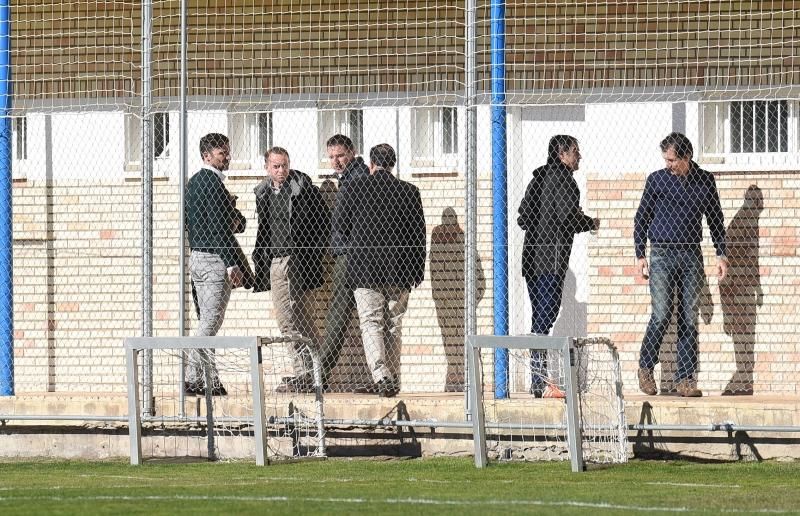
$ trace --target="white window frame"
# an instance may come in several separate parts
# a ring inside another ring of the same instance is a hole
[[[27,177],[27,170],[30,162],[29,158],[30,140],[29,121],[26,115],[11,117],[12,145],[11,143],[12,165],[12,179],[23,179]]]
[[[698,116],[699,126],[699,144],[698,162],[703,165],[712,165],[708,168],[723,170],[797,170],[800,157],[800,142],[798,142],[800,117],[800,106],[797,101],[786,100],[787,115],[786,120],[786,151],[734,152],[733,148],[732,107],[737,103],[750,103],[755,101],[742,101],[708,102],[700,104]],[[754,126],[758,124],[757,130],[766,132],[768,120],[755,117],[753,121]],[[779,102],[782,99],[766,102]],[[769,146],[768,140],[765,146]]]
[[[460,119],[457,107],[417,107],[411,109],[410,121],[411,163],[412,169],[429,169],[435,172],[449,172],[456,171],[459,164],[459,150],[461,143]]]
[[[229,137],[231,141],[231,156],[230,170],[243,171],[249,171],[256,175],[263,175],[264,165],[264,153],[273,146],[273,114],[271,110],[262,112],[234,113],[228,113]]]
[[[175,124],[170,111],[153,112],[151,128],[152,132],[153,158],[153,175],[159,177],[165,177],[169,172],[172,162],[172,147],[176,144],[173,137]],[[142,120],[138,114],[127,112],[124,119],[125,171],[132,177],[140,175],[142,168],[141,160],[142,156],[141,126]],[[161,152],[156,156],[157,144],[157,138],[161,141]]]
[[[125,156],[125,168],[126,172],[141,172],[141,119],[139,115],[132,113],[125,113],[124,118],[124,134]]]
[[[352,139],[355,149],[355,154],[363,154],[364,141],[363,134],[364,134],[363,109],[358,109],[336,110],[328,110],[320,109],[317,113],[317,124],[319,159],[321,164],[321,168],[330,168],[329,160],[327,154],[326,143],[329,138],[336,134],[342,134]]]
[[[153,156],[155,160],[167,160],[170,156],[170,142],[171,138],[170,119],[170,112],[154,112],[152,118]],[[162,152],[157,152],[160,146]]]
[[[28,158],[28,123],[26,115],[15,117],[12,118],[12,130],[13,140],[12,159],[16,161],[26,161]]]

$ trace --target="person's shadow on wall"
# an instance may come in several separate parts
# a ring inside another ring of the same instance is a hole
[[[764,206],[763,193],[757,185],[751,185],[745,193],[743,204],[730,223],[727,229],[727,255],[729,266],[725,280],[720,281],[720,293],[724,319],[723,324],[724,331],[732,337],[734,348],[735,370],[722,395],[753,395],[753,373],[755,358],[756,325],[758,308],[763,305],[763,292],[761,287],[759,265],[759,218]]]
[[[440,224],[433,229],[431,236],[430,254],[429,258],[432,296],[442,337],[447,366],[445,381],[445,392],[463,391],[465,382],[464,346],[465,276],[465,238],[463,228],[459,225],[457,214],[451,206],[443,210]],[[485,291],[485,278],[479,257],[476,261],[476,304],[480,303]]]
[[[588,312],[588,304],[577,300],[577,281],[574,272],[568,268],[564,281],[562,299],[562,306],[558,317],[553,326],[552,335],[559,337],[583,337],[587,335]]]

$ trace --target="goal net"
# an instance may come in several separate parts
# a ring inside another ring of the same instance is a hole
[[[583,469],[585,463],[605,464],[627,462],[627,430],[618,355],[612,343],[606,338],[579,339],[548,337],[528,335],[513,337],[470,337],[471,371],[470,393],[475,443],[476,465],[483,466],[490,460],[571,461],[575,472]],[[492,371],[490,358],[495,348],[525,349],[530,351],[510,354],[512,377],[509,392],[500,397],[491,392]]]
[[[233,337],[190,337],[186,338],[130,338],[125,341],[128,377],[131,462],[135,465],[148,458],[177,459],[192,458],[213,460],[254,458],[261,466],[269,461],[325,456],[321,382],[289,391],[282,380],[291,368],[292,357],[286,348],[293,343],[283,338]],[[193,381],[182,381],[179,373],[182,362],[186,378]],[[313,356],[316,376],[319,380],[319,369],[317,357]],[[152,363],[152,377],[148,372],[147,361]]]

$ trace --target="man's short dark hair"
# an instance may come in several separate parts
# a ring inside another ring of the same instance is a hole
[[[662,152],[667,152],[670,148],[673,149],[677,157],[681,159],[693,157],[693,146],[689,139],[684,134],[677,132],[672,132],[660,142],[660,148]]]
[[[328,139],[326,143],[326,147],[341,146],[348,150],[355,152],[355,148],[352,140],[348,136],[341,134],[335,134]]]
[[[224,146],[229,146],[230,144],[229,138],[223,134],[219,133],[210,133],[200,138],[199,149],[202,157],[207,153]]]
[[[289,155],[288,151],[284,148],[278,146],[274,146],[267,150],[264,156],[265,160],[268,160],[270,155],[275,154],[282,155],[289,159]]]
[[[574,136],[568,135],[556,135],[550,138],[548,149],[548,162],[554,162],[558,161],[560,154],[564,152],[567,152],[572,148],[578,145],[578,140]]]
[[[396,154],[393,148],[389,144],[383,143],[384,144],[379,144],[371,148],[370,153],[370,161],[377,167],[382,168],[387,170],[392,168],[396,163]]]

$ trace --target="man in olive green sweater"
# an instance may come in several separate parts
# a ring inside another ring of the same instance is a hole
[[[195,336],[215,336],[222,324],[232,288],[252,286],[252,274],[234,234],[243,232],[247,221],[235,205],[235,199],[223,184],[224,176],[223,171],[227,170],[230,160],[230,144],[227,136],[217,133],[210,133],[200,139],[200,151],[204,165],[187,183],[185,198],[186,225],[191,253],[189,267],[195,294],[199,321]],[[212,351],[208,353],[204,350],[189,350],[187,354],[184,389],[187,394],[202,394],[206,390],[204,367],[210,368],[212,395],[225,395],[226,391],[219,379]]]

